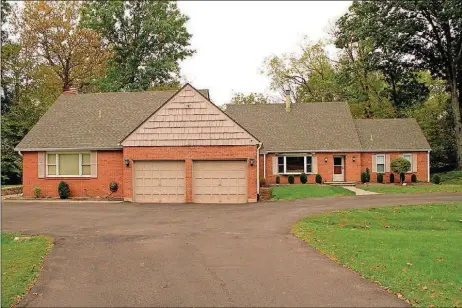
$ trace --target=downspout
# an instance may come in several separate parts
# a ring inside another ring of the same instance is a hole
[[[257,164],[257,183],[256,181],[257,187],[257,202],[258,200],[258,199],[260,191],[260,187],[259,170],[259,165],[260,155],[259,155],[262,144],[263,143],[258,143],[257,150],[256,149],[257,158],[256,156]]]
[[[18,154],[22,157],[23,155],[20,150],[19,152],[18,150]]]
[[[430,182],[430,149],[427,154],[427,174],[428,182]]]

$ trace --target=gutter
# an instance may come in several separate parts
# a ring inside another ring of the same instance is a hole
[[[18,152],[27,152],[27,151],[31,152],[52,151],[74,151],[87,150],[87,151],[91,150],[96,151],[111,150],[116,151],[114,150],[120,151],[124,149],[121,147],[104,147],[100,148],[94,147],[77,147],[75,148],[29,148],[21,149],[15,148],[14,150]]]
[[[367,149],[368,150],[360,149],[354,150],[350,149],[346,150],[339,149],[341,150],[327,150],[320,149],[316,150],[282,150],[278,151],[272,150],[267,151],[264,153],[276,153],[274,154],[282,153],[280,154],[287,153],[338,153],[342,152],[347,153],[370,153],[391,152],[428,152],[431,150],[429,149],[379,149],[375,150]]]

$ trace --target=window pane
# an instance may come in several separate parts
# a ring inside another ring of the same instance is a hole
[[[278,165],[278,173],[284,173],[284,165]]]
[[[307,164],[306,168],[306,172],[309,173],[313,172],[312,171],[312,166],[310,163],[309,165]]]
[[[304,171],[304,157],[286,157],[286,170],[287,172],[300,173]]]
[[[90,154],[88,153],[83,153],[82,156],[82,165],[90,165]]]
[[[383,173],[385,171],[384,164],[377,164],[377,172],[379,173]]]
[[[56,163],[56,155],[54,154],[48,154],[47,161],[48,164],[55,165]]]
[[[91,173],[91,167],[88,165],[84,165],[86,166],[82,166],[82,175],[90,175]]]
[[[59,154],[59,175],[79,175],[79,154]]]
[[[47,167],[48,169],[48,175],[56,175],[56,167],[55,165],[51,165]]]
[[[404,158],[411,162],[412,161],[411,156],[410,154],[406,154],[405,153]]]
[[[379,164],[384,164],[384,156],[382,155],[377,155],[376,158],[376,163]]]
[[[279,165],[284,164],[284,157],[278,157],[278,163]]]
[[[341,166],[342,164],[342,157],[334,157],[334,166]]]

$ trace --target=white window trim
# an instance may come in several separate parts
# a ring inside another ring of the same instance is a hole
[[[375,162],[376,164],[376,173],[382,173],[382,174],[386,173],[387,168],[386,167],[386,155],[384,154],[376,154]],[[383,171],[378,171],[378,165],[382,165],[378,163],[378,159],[377,158],[379,157],[383,157],[383,168],[384,166]]]
[[[91,173],[90,171],[90,175],[82,175],[82,154],[89,154],[91,160],[91,153],[89,152],[45,152],[45,161],[46,177],[53,178],[91,178]],[[79,175],[59,175],[59,154],[79,154]],[[48,172],[48,155],[52,155],[53,155],[54,153],[55,157],[56,175],[49,175]],[[91,169],[91,161],[89,165]]]
[[[403,156],[402,157],[407,160],[406,156],[405,158],[406,155],[410,156],[410,159],[408,160],[410,163],[410,170],[405,173],[414,173],[412,172],[413,168],[413,157],[412,153],[405,153],[401,155]]]
[[[289,155],[285,156],[281,156],[284,158],[284,173],[283,171],[282,175],[301,175],[302,173],[303,172],[287,172],[287,167],[286,158],[289,157],[303,157],[304,159],[304,169],[303,173],[307,174],[313,174],[313,172],[307,172],[307,157],[312,157],[312,155],[305,156],[293,155]],[[313,163],[311,163],[311,168],[313,171]],[[279,162],[278,164],[278,169],[279,167]],[[279,157],[281,157],[280,155]]]

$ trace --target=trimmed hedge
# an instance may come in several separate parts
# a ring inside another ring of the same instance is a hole
[[[63,199],[67,199],[70,195],[70,190],[69,186],[66,182],[62,181],[61,181],[58,186],[58,193],[60,198]]]
[[[321,184],[322,182],[322,176],[320,174],[316,174],[315,180],[317,184]]]
[[[377,176],[377,182],[379,183],[383,183],[383,174],[382,173],[378,173]]]
[[[289,174],[288,179],[289,184],[294,184],[294,175],[290,175]]]
[[[390,183],[394,183],[395,181],[395,177],[393,173],[391,173],[390,176]]]
[[[300,181],[302,184],[306,184],[307,182],[307,175],[304,173],[303,172],[300,176]]]

